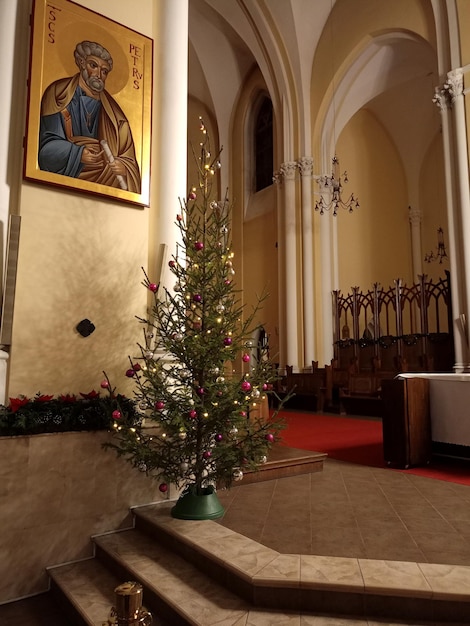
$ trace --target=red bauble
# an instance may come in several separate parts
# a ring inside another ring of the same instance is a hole
[[[221,434],[216,434],[215,437],[215,441],[217,442],[221,442],[223,439],[223,435]]]
[[[196,410],[192,409],[194,410],[189,411],[189,416],[191,419],[195,419],[197,417],[197,413]]]
[[[266,433],[265,439],[268,441],[272,443],[274,440],[274,435],[272,433],[268,433],[267,435]]]
[[[251,390],[251,384],[249,381],[245,380],[244,380],[241,385],[242,390],[246,392]]]
[[[155,404],[155,409],[158,411],[160,411],[164,409],[165,405],[166,404],[162,401],[157,401]]]
[[[243,354],[242,358],[243,362],[249,362],[250,360],[250,355],[246,353],[244,354]]]
[[[100,388],[106,389],[110,387],[108,386],[110,386],[108,381],[107,380],[103,380],[100,385],[102,387]]]
[[[121,411],[117,410],[114,410],[112,413],[112,418],[115,419],[120,419],[122,416]]]
[[[148,289],[154,293],[156,293],[158,289],[158,285],[154,283],[150,283],[149,282]]]
[[[188,198],[191,200],[195,200],[196,198],[197,197],[195,192],[190,192]]]
[[[181,222],[183,218],[182,217],[180,214],[178,214],[176,219],[177,219],[178,222]]]
[[[168,485],[165,483],[161,483],[159,486],[159,491],[162,493],[166,493],[168,490]]]
[[[204,459],[208,459],[212,456],[212,452],[209,450],[208,450],[203,453],[203,457]]]
[[[247,412],[245,411],[240,411],[240,415],[241,417],[245,417],[247,416]]]
[[[168,264],[170,268],[174,268],[176,265],[175,261],[174,260],[170,260]]]
[[[126,372],[126,376],[130,378],[134,376],[135,374],[135,370],[133,369],[128,369]]]
[[[202,250],[204,247],[204,246],[203,242],[199,241],[196,241],[194,245],[195,250],[198,251]]]
[[[232,338],[230,337],[225,337],[224,340],[224,345],[226,346],[230,346],[232,343]]]
[[[135,363],[134,365],[133,363],[133,368],[136,372],[141,370],[141,367],[139,363]]]

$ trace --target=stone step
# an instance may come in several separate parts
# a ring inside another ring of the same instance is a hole
[[[235,482],[233,486],[250,484],[251,483],[277,479],[290,476],[305,474],[322,471],[324,460],[329,456],[325,453],[303,450],[275,444],[269,452],[267,462],[261,465],[254,471],[244,472],[243,480],[239,483]]]
[[[154,626],[211,626],[217,624],[237,626],[265,626],[279,624],[306,625],[365,626],[372,623],[429,624],[467,624],[470,613],[470,568],[462,567],[295,554],[281,554],[210,520],[196,521],[171,518],[172,501],[133,508],[135,528],[93,537],[95,548],[95,558],[48,569],[54,586],[67,599],[75,618],[69,622],[81,626],[103,626],[114,602],[114,588],[129,579],[139,582],[144,586],[144,604],[154,615]]]
[[[168,502],[133,508],[136,528],[170,549],[250,604],[263,609],[285,611],[294,610],[311,614],[330,614],[385,619],[426,621],[436,623],[469,623],[470,609],[470,567],[435,564],[293,554],[281,554],[210,520],[198,521],[179,520],[171,517],[171,508],[174,503]]]

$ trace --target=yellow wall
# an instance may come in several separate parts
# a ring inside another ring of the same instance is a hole
[[[148,267],[148,230],[150,209],[35,184],[19,183],[18,193],[19,201],[12,211],[21,214],[21,231],[11,353],[7,395],[46,393],[78,393],[98,389],[105,369],[120,392],[128,392],[130,384],[124,373],[128,366],[128,355],[137,355],[137,341],[142,340],[142,329],[134,316],[145,314],[148,291],[140,284],[143,277],[141,267]],[[118,0],[111,4],[102,0],[90,0],[81,4],[148,36],[152,36],[152,0],[141,0],[139,11],[128,12],[128,1]],[[84,318],[90,319],[97,329],[88,338],[82,338],[74,328]],[[28,46],[28,33],[22,33],[20,45]],[[23,113],[19,106],[17,114],[22,117]],[[16,158],[23,158],[19,149]],[[17,122],[24,126],[24,118]]]
[[[352,192],[359,196],[360,208],[351,213],[341,211],[338,216],[339,286],[343,293],[348,293],[352,286],[358,286],[365,291],[372,288],[373,283],[378,282],[388,288],[396,277],[411,281],[410,232],[409,228],[407,194],[404,175],[401,162],[391,139],[373,115],[361,109],[351,120],[339,138],[338,153],[342,170],[347,169],[349,180],[343,191],[346,197]]]

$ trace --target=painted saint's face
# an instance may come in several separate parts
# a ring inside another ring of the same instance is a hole
[[[88,56],[82,68],[82,74],[83,78],[90,89],[95,92],[100,93],[104,90],[106,80],[108,75],[111,70],[110,66],[107,61],[95,56]]]

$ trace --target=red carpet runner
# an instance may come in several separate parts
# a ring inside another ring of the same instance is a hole
[[[327,453],[333,459],[374,467],[382,468],[386,467],[383,456],[382,421],[373,419],[364,419],[285,410],[281,413],[288,425],[281,435],[283,444],[290,447]],[[435,457],[429,466],[394,471],[403,471],[412,474],[466,485],[470,485],[470,462]]]

